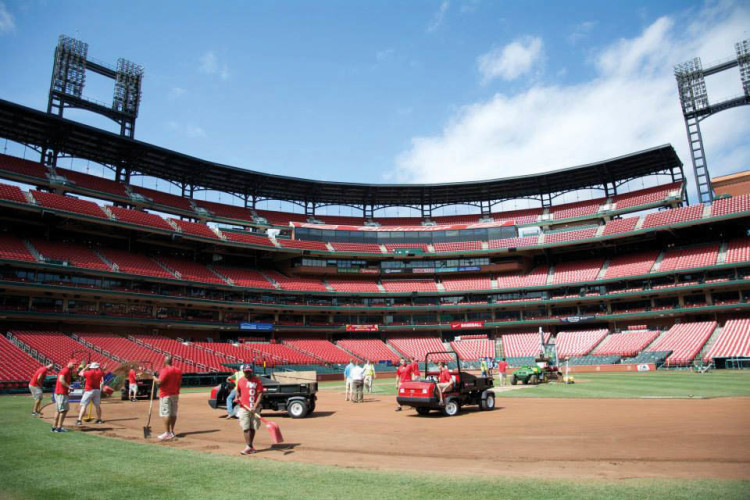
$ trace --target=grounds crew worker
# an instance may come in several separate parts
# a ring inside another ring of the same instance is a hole
[[[179,396],[182,374],[181,370],[172,366],[172,355],[167,355],[164,361],[165,365],[158,374],[154,373],[154,383],[159,384],[160,413],[165,425],[165,432],[157,437],[161,441],[170,440],[175,438],[174,429],[177,418]]]
[[[53,369],[54,365],[50,363],[37,369],[34,373],[29,383],[29,389],[34,400],[33,410],[31,416],[40,416],[41,406],[43,398],[43,384],[47,373]]]
[[[55,389],[55,396],[56,412],[54,422],[51,431],[60,433],[69,431],[63,427],[64,420],[69,409],[69,397],[70,385],[72,381],[72,371],[76,364],[76,360],[70,360],[64,368],[59,372]]]
[[[238,414],[240,426],[243,432],[246,445],[245,449],[240,453],[243,455],[248,455],[256,452],[253,443],[256,431],[260,428],[261,424],[259,416],[260,403],[263,393],[264,388],[259,378],[254,375],[252,365],[246,364],[240,368],[244,376],[238,379],[236,389],[240,407]]]
[[[230,392],[227,398],[226,404],[227,414],[226,419],[234,418],[238,418],[234,415],[235,411],[234,404],[237,394],[237,384],[240,379],[245,377],[245,375],[241,368],[245,365],[241,365],[238,370],[234,374],[227,378],[227,382],[234,384],[234,388]]]
[[[95,408],[97,417],[96,423],[99,424],[103,423],[101,417],[101,390],[104,374],[97,362],[92,362],[87,368],[79,372],[79,377],[85,378],[85,384],[83,396],[79,404],[79,414],[75,425],[81,426],[84,413],[89,403],[93,404]]]

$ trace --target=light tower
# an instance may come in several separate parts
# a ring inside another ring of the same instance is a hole
[[[702,120],[713,114],[742,105],[750,104],[750,39],[735,43],[736,58],[723,61],[708,68],[703,68],[701,59],[697,57],[680,65],[675,66],[674,71],[687,132],[691,155],[699,197],[700,203],[711,203],[713,199],[713,193],[710,176],[708,170],[700,124]],[[717,103],[709,103],[705,82],[705,77],[728,70],[738,66],[743,90],[743,94]]]
[[[61,34],[55,52],[47,112],[62,117],[66,108],[75,108],[84,109],[108,117],[120,125],[120,135],[130,138],[134,138],[135,123],[137,118],[142,94],[141,87],[144,71],[141,66],[125,59],[119,58],[115,67],[88,58],[88,44]],[[114,80],[113,102],[109,105],[86,98],[83,92],[85,86],[87,70]],[[51,167],[56,164],[58,154],[54,147],[42,149],[42,161]]]

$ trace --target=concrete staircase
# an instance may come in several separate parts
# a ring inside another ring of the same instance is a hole
[[[232,279],[225,276],[214,268],[213,265],[208,265],[207,267],[211,273],[228,284],[232,286],[234,286],[234,282]]]
[[[119,266],[115,263],[112,262],[105,257],[99,250],[93,249],[92,248],[93,253],[103,262],[108,265],[113,272],[119,272]]]
[[[719,265],[723,264],[727,261],[726,260],[728,249],[728,242],[726,241],[722,241],[719,250],[716,264]]]
[[[550,285],[553,284],[554,274],[555,266],[550,266],[547,278],[546,285]]]
[[[596,278],[597,280],[604,279],[608,268],[610,263],[610,259],[606,259],[599,273]]]
[[[717,326],[717,327],[706,342],[698,355],[695,359],[703,360],[708,353],[720,335],[723,330],[723,326]]]
[[[649,273],[656,273],[659,271],[661,263],[663,260],[665,256],[665,252],[661,251],[659,255],[655,261]]]
[[[640,216],[634,228],[634,230],[641,230],[645,220],[645,216]]]
[[[44,260],[43,256],[39,253],[37,249],[32,245],[30,241],[26,240],[23,240],[23,242],[26,247],[29,251],[35,258],[38,262],[43,262]]]

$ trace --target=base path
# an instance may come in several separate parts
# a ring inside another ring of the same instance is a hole
[[[255,444],[260,452],[246,460],[270,459],[363,468],[465,475],[495,475],[533,477],[623,479],[638,477],[669,478],[750,478],[750,428],[745,417],[750,411],[750,398],[723,398],[700,400],[578,399],[547,399],[497,398],[497,410],[483,413],[469,406],[456,417],[443,417],[435,412],[423,418],[410,409],[395,413],[395,397],[369,395],[362,404],[345,403],[342,393],[321,390],[315,414],[299,421],[268,411],[264,416],[280,424],[286,443],[272,447],[267,431],[260,429]],[[238,421],[222,419],[225,412],[209,408],[207,392],[181,395],[177,427],[178,439],[164,444],[152,437],[149,441],[155,445],[239,456],[243,443]],[[103,407],[106,424],[84,426],[81,430],[127,440],[144,441],[142,434],[148,403],[112,400]],[[164,432],[157,412],[152,422],[153,437]],[[53,412],[46,411],[47,421]]]

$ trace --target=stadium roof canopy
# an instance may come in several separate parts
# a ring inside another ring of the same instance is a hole
[[[62,154],[171,181],[183,186],[210,189],[254,198],[283,200],[316,205],[328,204],[379,207],[386,206],[439,206],[457,204],[491,203],[508,199],[533,198],[548,202],[557,194],[588,188],[602,188],[612,195],[612,189],[628,180],[662,173],[671,174],[674,179],[683,178],[681,162],[672,146],[666,145],[591,164],[537,174],[482,181],[434,184],[364,184],[311,180],[264,173],[218,164],[139,141],[4,100],[0,100],[0,137],[37,148],[54,150]],[[512,169],[498,165],[498,172]]]

